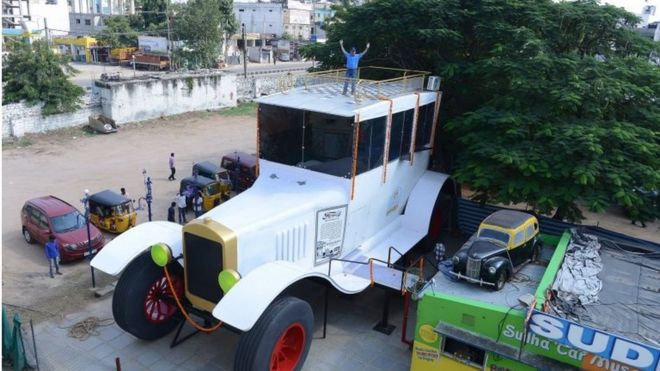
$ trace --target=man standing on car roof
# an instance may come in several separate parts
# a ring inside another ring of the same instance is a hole
[[[171,171],[171,173],[169,177],[168,176],[168,180],[172,181],[177,179],[174,176],[176,171],[175,166],[175,154],[173,153],[171,153],[169,160],[169,167]]]
[[[45,245],[45,254],[49,261],[49,274],[51,278],[54,278],[53,271],[53,266],[55,266],[56,274],[60,275],[62,274],[59,270],[59,266],[58,262],[59,256],[59,245],[55,239],[54,235],[50,235],[48,241]]]
[[[343,53],[346,58],[346,72],[344,85],[342,94],[346,96],[349,81],[353,82],[352,83],[352,94],[356,94],[355,93],[356,78],[358,74],[358,67],[359,61],[366,53],[370,47],[370,43],[367,43],[364,51],[360,53],[356,53],[356,48],[351,46],[350,53],[345,50],[343,44],[343,40],[340,40],[340,47]]]

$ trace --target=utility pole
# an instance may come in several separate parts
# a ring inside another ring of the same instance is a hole
[[[246,40],[245,23],[242,23],[242,29],[243,49],[243,53],[244,73],[244,77],[247,78],[247,45]]]
[[[172,59],[172,52],[173,46],[172,48],[171,31],[171,13],[168,7],[168,11],[166,13],[167,20],[167,24],[168,30],[167,28],[168,48],[169,67],[169,71],[172,71],[173,66]]]
[[[44,24],[45,34],[47,41],[48,45],[51,46],[51,39],[49,30],[47,22],[47,18],[44,18]]]

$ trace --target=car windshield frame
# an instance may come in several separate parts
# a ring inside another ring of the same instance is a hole
[[[484,227],[479,230],[478,237],[481,238],[487,239],[503,244],[504,246],[508,246],[511,237],[509,233],[491,228],[488,227]]]
[[[54,232],[59,233],[63,233],[82,228],[85,224],[85,217],[78,211],[76,210],[62,215],[56,216],[51,218],[51,223]]]

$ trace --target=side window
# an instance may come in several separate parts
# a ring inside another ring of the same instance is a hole
[[[472,346],[468,344],[452,338],[443,336],[442,353],[450,357],[466,363],[472,365],[479,367],[480,369],[484,366],[485,356],[485,351],[481,349]]]
[[[409,159],[408,155],[409,155],[412,139],[412,127],[414,116],[414,108],[404,112],[402,135],[401,153],[401,157],[405,159]]]
[[[32,214],[32,218],[34,223],[40,228],[48,228],[48,222],[45,215],[41,212],[39,210],[33,209]]]
[[[529,239],[534,235],[535,231],[536,223],[532,224],[531,224],[527,227],[526,234],[526,238]]]
[[[523,243],[525,239],[525,231],[523,230],[521,230],[514,235],[514,246],[517,246]]]
[[[400,112],[392,115],[391,131],[390,136],[390,144],[388,158],[389,162],[396,160],[400,157],[402,148],[403,130],[403,124],[405,112]]]
[[[360,123],[358,148],[357,171],[357,175],[368,171],[383,165],[383,158],[385,141],[386,125],[387,117],[380,117],[374,119],[365,121]]]
[[[415,143],[415,150],[418,151],[430,148],[432,126],[433,122],[434,108],[434,104],[432,103],[419,107],[419,111],[418,120]]]

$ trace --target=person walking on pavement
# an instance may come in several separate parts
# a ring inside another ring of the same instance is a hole
[[[178,220],[180,224],[184,224],[187,222],[186,217],[186,210],[187,204],[185,195],[181,193],[177,193],[177,195],[175,198],[176,205],[178,209]]]
[[[366,43],[366,49],[362,52],[356,54],[356,48],[351,46],[350,53],[345,50],[343,44],[343,40],[340,40],[340,46],[342,51],[346,58],[346,77],[343,89],[343,95],[346,95],[349,81],[353,82],[352,83],[352,94],[355,94],[355,90],[356,80],[358,69],[359,60],[364,56],[370,47],[370,43]]]
[[[171,206],[168,209],[168,218],[167,220],[171,222],[176,222],[175,217],[176,202],[171,202]]]
[[[170,181],[176,180],[175,175],[176,170],[175,167],[175,154],[173,153],[171,153],[169,160],[169,166],[171,173],[167,180],[171,180]]]
[[[203,201],[201,192],[198,191],[195,195],[193,199],[193,210],[195,214],[196,218],[197,217],[201,216],[203,210],[202,207]]]
[[[45,254],[49,262],[49,274],[51,278],[54,278],[53,271],[53,265],[55,268],[56,274],[60,275],[62,274],[59,270],[59,266],[58,262],[59,256],[59,245],[55,239],[54,235],[50,235],[48,241],[45,245]]]

